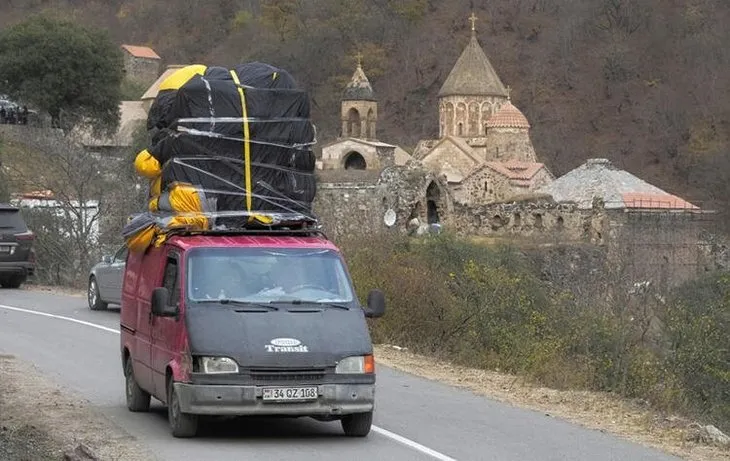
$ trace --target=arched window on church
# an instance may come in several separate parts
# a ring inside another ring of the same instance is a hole
[[[467,131],[469,136],[480,136],[479,120],[480,112],[479,105],[475,102],[471,102],[468,107],[468,129]]]
[[[458,125],[458,136],[463,136],[463,123],[459,122]]]
[[[355,108],[351,108],[348,112],[347,124],[348,128],[348,137],[361,138],[361,120],[359,112]]]

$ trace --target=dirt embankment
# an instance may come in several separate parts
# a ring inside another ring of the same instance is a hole
[[[93,459],[108,461],[116,460],[145,461],[157,459],[123,430],[93,409],[84,401],[69,394],[43,376],[31,365],[8,355],[0,355],[0,461],[52,461],[63,460],[65,452],[72,452],[79,446],[87,447],[95,457],[81,456],[72,459],[88,460]]]

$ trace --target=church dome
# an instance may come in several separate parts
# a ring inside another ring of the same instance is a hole
[[[498,111],[487,120],[486,124],[487,128],[514,128],[529,129],[530,125],[527,119],[522,112],[518,109],[509,100],[504,103]]]
[[[457,96],[491,96],[504,97],[508,94],[504,86],[478,41],[474,29],[472,29],[472,35],[468,44],[458,59],[438,93],[438,97]]]
[[[376,101],[375,94],[371,85],[361,66],[359,63],[355,71],[351,80],[346,87],[343,93],[342,100],[366,101]]]

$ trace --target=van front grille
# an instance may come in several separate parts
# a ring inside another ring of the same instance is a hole
[[[326,373],[324,368],[302,369],[250,369],[249,372],[252,378],[257,381],[297,382],[315,382],[323,379]]]

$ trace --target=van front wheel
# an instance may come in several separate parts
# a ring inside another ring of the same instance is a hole
[[[128,409],[133,412],[144,412],[149,411],[150,405],[150,394],[140,388],[134,377],[132,361],[130,356],[126,361],[125,366],[126,394],[126,398]]]
[[[345,416],[341,419],[341,424],[344,431],[347,436],[356,437],[363,437],[367,436],[371,429],[373,417],[373,411],[365,413],[358,413]]]
[[[183,413],[180,408],[179,397],[175,391],[172,378],[168,381],[167,400],[168,418],[173,437],[187,438],[196,436],[198,425],[198,416],[196,415]]]

